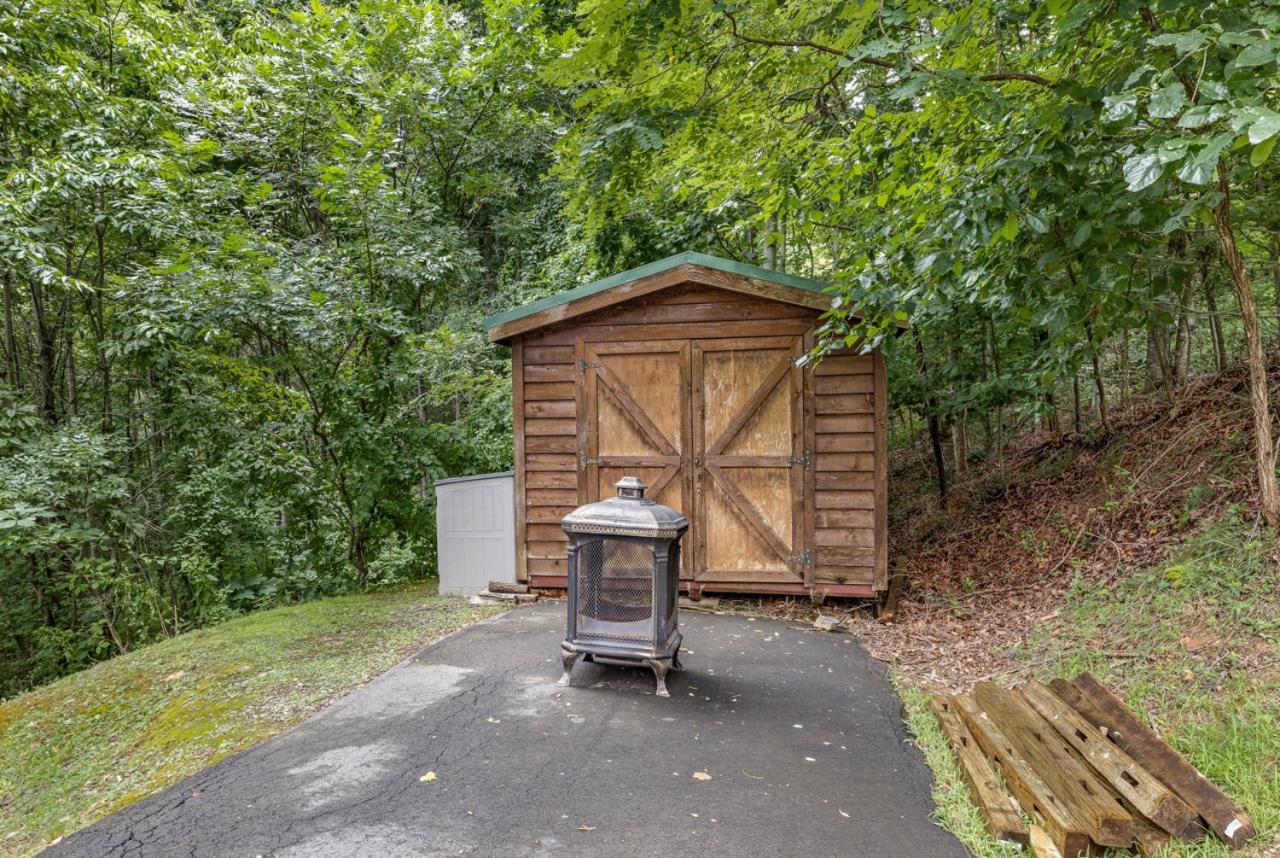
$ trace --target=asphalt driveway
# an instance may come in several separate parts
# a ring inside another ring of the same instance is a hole
[[[283,736],[256,746],[64,840],[44,854],[56,856],[358,856],[689,855],[861,856],[927,858],[967,855],[961,844],[931,821],[930,776],[918,751],[907,742],[897,701],[878,666],[849,635],[813,632],[780,622],[683,612],[684,671],[670,674],[671,699],[655,697],[649,672],[578,663],[572,688],[556,688],[564,606],[544,603],[512,612],[438,642]]]

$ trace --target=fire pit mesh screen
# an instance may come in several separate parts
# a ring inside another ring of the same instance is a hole
[[[653,554],[645,544],[623,540],[604,539],[589,542],[580,547],[577,596],[580,633],[615,639],[646,639],[652,637]]]

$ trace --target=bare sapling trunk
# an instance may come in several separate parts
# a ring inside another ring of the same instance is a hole
[[[1083,430],[1079,376],[1078,372],[1073,374],[1072,380],[1073,396],[1073,429],[1076,434],[1081,434]]]
[[[1126,327],[1123,332],[1120,355],[1121,371],[1120,377],[1121,383],[1121,400],[1122,408],[1127,408],[1131,401],[1131,376],[1132,370],[1130,352],[1130,331]]]
[[[1146,363],[1148,390],[1168,389],[1172,387],[1172,370],[1170,356],[1168,327],[1158,319],[1156,313],[1152,313],[1148,321]],[[1160,306],[1167,310],[1165,303],[1160,301]]]
[[[31,281],[31,289],[33,320],[37,343],[38,393],[39,412],[47,424],[55,424],[58,419],[56,401],[55,366],[56,360],[55,331],[46,311],[45,293],[41,284]]]
[[[14,298],[10,273],[6,271],[2,277],[5,344],[6,363],[5,368],[5,380],[8,386],[15,392],[21,389],[21,380],[19,376],[19,362],[14,322]]]
[[[1230,203],[1230,187],[1224,165],[1219,164],[1217,185],[1222,198],[1213,210],[1214,222],[1222,255],[1237,295],[1246,347],[1246,363],[1248,367],[1261,507],[1264,519],[1272,528],[1280,524],[1280,489],[1277,485],[1269,399],[1267,363],[1259,328],[1257,305],[1249,275],[1237,245],[1231,218]]]
[[[1209,274],[1209,260],[1211,256],[1211,251],[1207,246],[1201,255],[1201,279],[1214,347],[1216,369],[1221,372],[1226,370],[1228,361],[1224,335],[1216,299],[1215,286]]]
[[[940,420],[937,415],[934,397],[926,393],[925,400],[925,413],[936,472],[940,506],[945,505],[947,498],[947,482],[945,468],[945,461],[942,448]],[[927,380],[928,372],[927,357],[918,331],[914,331],[915,343],[919,358],[919,374]]]
[[[778,223],[776,215],[772,215],[767,219],[766,229],[767,233],[764,244],[763,253],[763,267],[772,270],[776,269],[777,265],[777,252],[776,235],[778,228]]]
[[[958,480],[967,473],[969,449],[966,422],[967,416],[965,412],[961,412],[952,423],[952,443],[955,474]]]
[[[1189,268],[1186,274],[1183,287],[1179,297],[1179,303],[1173,363],[1173,375],[1176,384],[1183,385],[1189,377],[1191,342],[1190,316],[1195,276],[1194,269]]]
[[[1091,362],[1095,386],[1095,397],[1100,425],[1105,432],[1110,430],[1104,379],[1102,369],[1100,352],[1104,344],[1095,342],[1092,324],[1086,319],[1085,327],[1091,351]]]
[[[1280,319],[1280,235],[1273,231],[1270,235],[1268,244],[1270,264],[1273,284],[1273,300],[1277,318]],[[1280,325],[1277,329],[1277,338],[1280,339]]]

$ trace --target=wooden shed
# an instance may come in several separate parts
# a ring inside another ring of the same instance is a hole
[[[565,538],[558,523],[573,507],[614,494],[613,484],[626,473],[646,481],[650,496],[687,514],[692,525],[684,540],[682,586],[696,594],[704,591],[873,597],[887,586],[886,382],[882,354],[834,353],[813,369],[795,363],[814,343],[814,330],[832,300],[819,282],[697,253],[682,253],[491,317],[484,322],[490,340],[511,345],[513,366],[516,574],[533,587],[565,587]]]

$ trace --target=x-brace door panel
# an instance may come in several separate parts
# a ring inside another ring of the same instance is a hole
[[[803,489],[808,457],[803,448],[802,370],[795,362],[804,352],[801,338],[781,337],[694,341],[692,348],[694,476],[695,508],[700,530],[696,544],[698,581],[709,583],[769,584],[778,583],[812,585],[812,568],[805,550]]]
[[[691,498],[690,391],[690,348],[689,341],[588,342],[577,341],[579,413],[586,417],[579,424],[580,481],[579,496],[585,500],[596,500],[615,495],[614,485],[624,474],[638,477],[647,484],[647,496],[692,516],[687,500]],[[682,568],[682,577],[690,577],[692,569]]]

